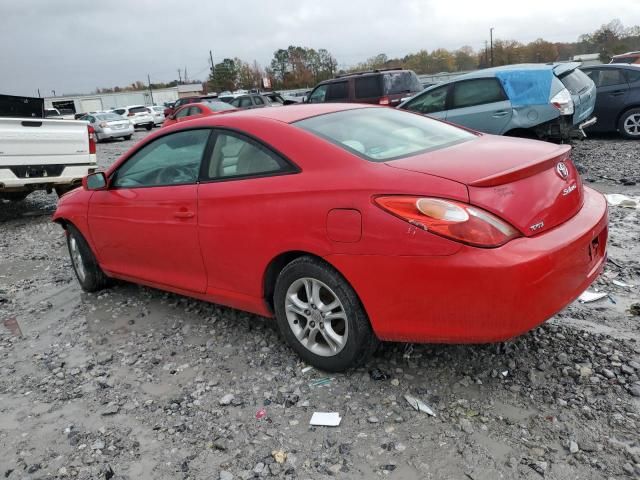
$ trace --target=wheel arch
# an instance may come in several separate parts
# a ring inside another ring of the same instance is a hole
[[[625,114],[629,111],[635,109],[640,109],[640,104],[633,104],[631,105],[625,106],[625,107],[618,115],[616,119],[615,125],[617,130],[620,121]]]
[[[358,293],[353,285],[341,270],[321,256],[304,250],[291,250],[279,254],[270,261],[265,270],[263,278],[263,297],[266,304],[271,313],[275,312],[273,301],[273,296],[275,292],[275,286],[280,272],[290,263],[298,258],[306,256],[317,260],[328,265],[336,271],[351,287],[355,293],[363,309],[366,314],[366,309]]]

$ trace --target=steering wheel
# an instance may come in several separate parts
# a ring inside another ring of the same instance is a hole
[[[160,170],[156,176],[156,183],[161,185],[168,184],[181,183],[181,177],[185,180],[191,179],[191,174],[183,167],[170,166]]]

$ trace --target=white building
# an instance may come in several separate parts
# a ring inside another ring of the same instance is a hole
[[[63,113],[83,113],[101,111],[132,105],[162,105],[173,102],[182,97],[202,94],[203,88],[201,84],[192,84],[190,85],[180,85],[170,88],[112,93],[105,93],[86,95],[80,95],[45,97],[44,102],[45,108],[56,108]]]

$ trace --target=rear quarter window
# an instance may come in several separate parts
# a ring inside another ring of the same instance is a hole
[[[369,98],[374,97],[378,97],[382,95],[381,80],[379,75],[372,75],[368,76],[362,77],[354,79],[355,87],[355,97],[358,99]]]

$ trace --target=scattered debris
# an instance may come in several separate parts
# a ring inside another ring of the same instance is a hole
[[[417,411],[420,411],[434,417],[436,416],[435,412],[426,404],[420,400],[410,395],[407,394],[403,396],[407,402]]]
[[[307,367],[302,368],[301,372],[304,374],[314,369],[315,368],[311,366],[307,366]]]
[[[588,303],[593,302],[599,300],[608,296],[609,295],[605,292],[593,292],[587,290],[587,291],[583,292],[578,298],[578,300],[582,303]]]
[[[612,206],[617,206],[634,209],[639,208],[640,204],[640,197],[630,197],[625,195],[619,194],[605,194],[608,204]]]
[[[262,408],[258,410],[255,415],[255,418],[259,420],[263,418],[267,415],[266,409],[264,408]]]
[[[329,384],[332,380],[332,378],[328,377],[324,377],[313,381],[309,383],[309,387],[315,387]]]
[[[273,451],[272,452],[272,456],[277,463],[280,464],[284,464],[287,458],[287,453],[282,450],[275,450]]]
[[[378,368],[374,368],[370,370],[369,371],[369,375],[372,380],[377,381],[388,380],[391,376]]]
[[[629,310],[630,313],[635,316],[640,316],[640,303],[634,303],[630,305]]]
[[[612,282],[614,285],[625,288],[632,288],[635,286],[624,282],[614,279],[613,278]]]
[[[310,420],[310,425],[317,426],[339,426],[342,418],[340,417],[339,413],[335,412],[314,412]]]
[[[15,317],[11,317],[4,320],[3,324],[13,335],[18,337],[22,337],[22,332],[20,327]]]

